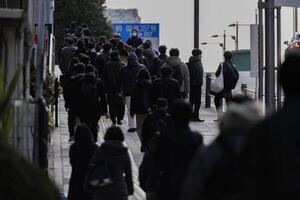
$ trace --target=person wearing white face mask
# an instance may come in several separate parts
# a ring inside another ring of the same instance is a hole
[[[141,38],[140,39],[138,35],[138,31],[137,29],[133,29],[131,35],[131,36],[127,41],[126,43],[131,46],[132,46],[132,48],[136,49],[138,47],[143,44],[143,42]]]

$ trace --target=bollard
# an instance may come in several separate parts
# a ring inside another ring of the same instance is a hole
[[[55,102],[55,127],[58,127],[59,125],[59,99],[58,101],[59,95],[59,82],[58,78],[55,78],[55,90],[54,88],[55,92],[54,90]]]
[[[245,95],[247,96],[247,84],[241,84],[241,92]]]
[[[212,77],[211,73],[207,73],[206,78],[206,93],[205,104],[205,108],[210,108],[211,106],[211,102],[210,89],[211,85]]]

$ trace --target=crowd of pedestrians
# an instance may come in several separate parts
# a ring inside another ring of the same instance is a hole
[[[141,151],[144,155],[139,170],[139,180],[141,188],[145,191],[147,200],[165,200],[228,199],[232,200],[245,199],[283,199],[287,196],[294,199],[299,197],[297,180],[299,159],[297,157],[298,150],[297,143],[299,129],[296,115],[299,111],[299,85],[290,83],[299,72],[300,54],[291,53],[280,69],[280,79],[287,99],[284,108],[278,114],[264,121],[262,113],[254,101],[244,96],[233,96],[232,92],[239,77],[232,60],[232,55],[229,51],[224,54],[225,61],[220,64],[216,72],[216,76],[223,76],[224,81],[223,90],[215,96],[215,103],[218,110],[220,134],[212,144],[205,146],[201,135],[189,128],[189,121],[203,122],[200,111],[203,79],[202,50],[194,49],[188,62],[184,63],[180,58],[180,51],[176,48],[172,48],[167,56],[167,47],[163,45],[159,47],[158,52],[152,48],[151,40],[142,41],[137,30],[133,28],[131,37],[124,44],[118,36],[108,40],[104,37],[94,37],[85,24],[81,26],[67,29],[65,43],[60,52],[60,67],[62,74],[61,79],[68,117],[68,121],[71,145],[70,160],[72,171],[68,198],[71,200],[78,199],[124,200],[134,193],[131,165],[128,149],[124,145],[124,136],[121,128],[127,107],[128,132],[134,134],[136,132],[141,142]],[[103,144],[99,147],[95,144],[98,138],[98,123],[101,116],[111,118],[112,126],[105,133]],[[225,113],[221,113],[221,99],[226,98],[227,108]],[[289,115],[293,116],[294,121],[289,120]]]

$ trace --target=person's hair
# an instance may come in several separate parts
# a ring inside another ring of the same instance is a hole
[[[136,29],[132,29],[131,33],[135,32],[138,33],[140,32]]]
[[[75,65],[74,68],[75,72],[78,73],[84,73],[85,71],[85,64],[81,63],[79,63]]]
[[[150,74],[148,70],[146,69],[141,69],[137,77],[139,80],[146,79],[150,79]]]
[[[172,75],[173,73],[173,69],[169,66],[166,66],[162,67],[160,71],[161,75]]]
[[[92,144],[93,143],[93,139],[92,134],[90,130],[87,125],[83,124],[82,124],[76,128],[75,133],[75,143],[79,143],[77,144],[84,143],[88,143]]]
[[[158,98],[155,103],[155,108],[158,109],[163,109],[168,108],[168,103],[166,99],[164,98]]]
[[[122,130],[118,127],[110,127],[106,132],[105,137],[104,135],[104,140],[107,141],[118,141],[123,142],[124,140],[124,136]]]
[[[148,40],[144,42],[143,47],[145,49],[151,48],[152,44],[151,41]]]
[[[135,54],[138,56],[142,56],[143,54],[143,49],[139,48],[136,48],[135,50]]]
[[[74,43],[74,42],[73,38],[69,37],[66,37],[65,40],[66,44],[69,45],[73,45]]]
[[[80,61],[86,65],[88,65],[90,62],[90,57],[84,54],[80,54]]]
[[[118,43],[117,39],[113,38],[109,40],[109,44],[110,42],[112,45],[112,47],[117,47]]]
[[[80,49],[84,49],[85,47],[85,41],[81,39],[82,40],[78,40],[76,44],[76,46]]]
[[[167,49],[168,48],[164,45],[160,45],[162,46],[159,46],[158,51],[159,49],[160,54],[165,55],[166,55]]]
[[[107,39],[105,36],[100,36],[98,39],[98,43],[102,43],[100,44],[106,43]]]
[[[124,48],[120,50],[119,49],[120,56],[126,57],[130,56],[129,55],[128,51]]]
[[[174,56],[179,57],[179,55],[180,53],[178,48],[173,48],[171,49],[170,49],[169,53],[171,57]]]
[[[112,49],[112,44],[108,43],[104,43],[106,44],[103,44],[102,49],[107,52],[108,51]]]
[[[119,50],[120,50],[124,48],[124,43],[120,41],[119,43],[118,41],[117,48]]]
[[[89,42],[88,44],[88,48],[91,49],[95,48],[95,43],[93,42]]]
[[[231,52],[227,51],[224,53],[224,56],[225,60],[231,60],[233,56]]]
[[[280,83],[286,95],[287,96],[291,95],[300,94],[300,84],[297,84],[298,77],[300,73],[300,52],[296,50],[289,50],[287,53],[286,59],[285,60],[281,66],[279,70],[279,77]]]
[[[193,48],[192,54],[193,56],[197,56],[202,55],[202,51],[200,49],[196,48],[194,50]]]
[[[191,104],[185,101],[180,99],[181,100],[175,100],[175,101],[172,108],[171,109],[170,113],[173,119],[176,124],[188,124],[193,115],[192,108]]]
[[[119,60],[120,59],[120,55],[118,51],[113,51],[111,54],[111,59],[114,60]]]
[[[82,23],[81,26],[83,28],[88,28],[88,25],[86,23]]]
[[[71,66],[74,66],[76,64],[80,63],[80,62],[79,58],[75,57],[73,57],[71,61]]]
[[[84,35],[85,36],[92,37],[92,34],[89,29],[84,29],[83,33]]]
[[[94,66],[95,65],[89,64],[88,64],[85,69],[85,72],[88,73],[95,73],[96,69]]]

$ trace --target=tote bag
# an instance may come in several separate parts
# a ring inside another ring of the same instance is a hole
[[[211,87],[210,89],[211,93],[216,94],[221,92],[224,88],[224,83],[223,68],[224,63],[222,63],[221,66],[221,72],[218,78],[212,82]]]

